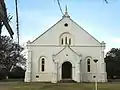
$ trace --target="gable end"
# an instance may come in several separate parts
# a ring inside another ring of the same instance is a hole
[[[52,28],[56,25],[61,21],[63,20],[63,18],[61,19],[56,23],[47,30],[44,32],[34,40],[31,42],[31,44],[35,42],[35,41],[46,33],[50,30],[52,29],[50,28]]]
[[[70,18],[70,20],[74,23],[80,28],[84,31],[89,35],[96,41],[100,44],[101,44],[98,40],[85,30],[78,24]]]

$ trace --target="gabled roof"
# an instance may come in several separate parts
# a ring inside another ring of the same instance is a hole
[[[69,18],[72,22],[84,31],[89,35],[96,41],[100,44],[101,44],[99,41],[90,34],[79,25],[74,21],[71,19],[67,11],[67,10],[66,8],[65,13],[62,18],[63,19],[61,19],[51,27],[42,34],[36,38],[36,39],[31,42],[31,43],[35,42],[35,41],[46,33],[50,30],[52,29],[50,28],[52,28],[65,18]]]
[[[70,17],[67,11],[67,5],[66,7],[65,13],[62,18],[63,19],[61,19],[56,23],[43,33],[34,40],[30,43],[32,43],[38,39],[39,38],[50,30],[52,29],[50,28],[52,28],[56,25],[66,17],[70,18]]]

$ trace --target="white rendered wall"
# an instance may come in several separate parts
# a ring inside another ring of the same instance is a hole
[[[97,78],[99,82],[105,82],[106,80],[106,73],[104,59],[104,45],[103,45],[100,43],[89,34],[80,27],[73,21],[69,18],[67,17],[65,17],[60,20],[60,21],[47,31],[43,34],[37,39],[35,40],[30,44],[28,44],[28,47],[30,47],[32,52],[32,58],[31,56],[32,63],[31,74],[31,80],[35,82],[52,82],[56,77],[55,68],[55,64],[53,61],[53,55],[58,53],[58,52],[64,48],[64,46],[60,45],[60,37],[62,33],[69,32],[72,36],[72,45],[70,46],[74,51],[80,55],[81,55],[81,60],[82,60],[80,65],[81,71],[78,68],[79,65],[75,62],[80,60],[77,58],[73,58],[76,57],[75,54],[71,53],[72,52],[66,49],[57,57],[60,61],[59,60],[60,67],[61,68],[61,64],[65,61],[69,60],[72,64],[74,67],[73,72],[74,70],[75,74],[73,74],[73,79],[79,82],[80,80],[80,79],[85,82],[93,82],[94,80],[93,76],[96,74],[96,67],[94,62],[93,61],[94,59],[98,59],[99,60],[97,66]],[[44,72],[38,71],[38,63],[41,56],[42,56],[46,57],[45,64],[45,70]],[[91,71],[89,72],[87,72],[87,66],[85,58],[88,56],[90,56],[92,57],[91,64]],[[59,70],[59,80],[61,80],[61,70],[60,68]],[[64,56],[67,52],[68,54],[68,59]],[[63,26],[65,25],[63,24],[68,23],[68,27]],[[77,76],[79,76],[78,74],[79,73],[83,76],[79,77]],[[36,76],[39,76],[39,78],[36,78]],[[29,54],[28,57],[30,57]]]
[[[54,71],[55,70],[53,66],[54,66],[54,63],[52,59],[52,55],[58,53],[61,49],[65,48],[63,47],[37,47],[32,46],[32,53],[33,51],[32,58],[32,81],[50,81],[54,78],[52,78]],[[101,47],[97,47],[93,48],[89,47],[72,47],[73,50],[82,55],[81,68],[82,77],[82,81],[88,82],[89,81],[94,81],[93,78],[93,74],[94,76],[96,72],[95,69],[96,71],[95,62],[94,64],[93,59],[97,59],[99,60],[97,65],[98,75],[98,81],[104,81],[100,78],[103,78],[104,79],[105,68],[103,68],[103,65],[104,61],[102,58],[101,60],[100,53],[101,55],[100,51]],[[75,58],[77,59],[72,58],[69,52],[66,51],[66,53],[62,53],[62,55],[59,55],[57,58],[59,58],[60,67],[61,69],[61,64],[65,61],[69,60],[71,59],[66,59],[63,55],[64,54],[65,56],[67,52],[69,58],[71,58],[72,64],[77,64],[76,61],[78,62],[79,59]],[[45,72],[38,72],[38,64],[40,56],[44,56],[46,57],[45,66]],[[87,66],[85,58],[88,56],[91,56],[92,57],[91,64],[91,72],[87,72]],[[36,78],[36,75],[39,75],[39,78]],[[76,74],[78,72],[80,72],[76,70]],[[61,76],[58,78],[61,79]],[[60,71],[59,74],[61,71],[60,69]]]

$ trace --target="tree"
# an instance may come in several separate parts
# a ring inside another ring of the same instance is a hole
[[[25,74],[25,70],[22,68],[18,66],[15,66],[11,71],[11,73],[10,71],[8,76],[9,78],[18,79],[24,79]]]
[[[107,53],[105,59],[106,64],[106,68],[107,72],[109,78],[116,78],[114,77],[119,78],[120,78],[120,47],[119,49],[117,48],[113,48],[108,52]]]
[[[0,68],[0,80],[5,79],[7,75],[7,72],[5,68]]]
[[[22,47],[13,41],[10,37],[6,36],[1,36],[0,43],[0,68],[5,68],[8,73],[11,69],[11,67],[16,66],[16,64],[19,64],[17,63],[21,64],[25,64],[26,58],[25,60],[24,55],[20,54],[23,50],[23,47]],[[19,47],[19,53],[18,53],[17,49],[18,50]]]

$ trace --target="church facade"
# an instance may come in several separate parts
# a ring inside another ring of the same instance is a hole
[[[56,83],[59,81],[67,79],[72,80],[76,82],[95,82],[96,79],[99,82],[107,82],[106,65],[104,61],[104,54],[105,44],[102,40],[102,42],[100,42],[97,40],[69,17],[67,10],[64,15],[61,20],[60,20],[50,28],[32,42],[28,41],[27,44],[27,64],[25,76],[25,82],[49,82]],[[94,60],[98,60],[97,64],[96,62],[95,64]]]

